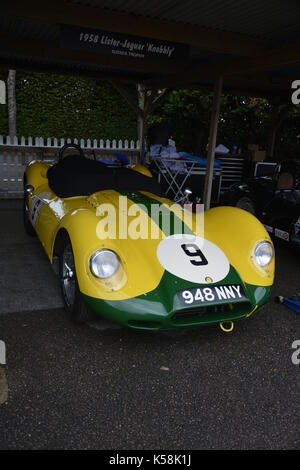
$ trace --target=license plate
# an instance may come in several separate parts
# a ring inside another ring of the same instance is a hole
[[[224,286],[201,287],[182,290],[177,292],[177,295],[182,306],[201,305],[224,303],[239,302],[244,302],[247,298],[245,292],[242,285],[222,285]]]

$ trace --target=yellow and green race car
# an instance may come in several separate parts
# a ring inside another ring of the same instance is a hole
[[[131,167],[111,167],[85,157],[78,146],[78,154],[64,156],[65,148],[76,145],[68,145],[61,149],[58,162],[52,166],[40,161],[31,162],[27,167],[24,176],[24,222],[26,230],[31,236],[37,234],[51,263],[57,268],[65,306],[75,322],[86,322],[93,312],[122,325],[136,329],[153,330],[182,328],[219,323],[224,330],[232,330],[234,320],[245,318],[260,310],[269,298],[274,279],[274,248],[269,236],[262,224],[251,214],[241,209],[230,207],[215,207],[203,213],[201,228],[195,223],[196,213],[186,219],[173,202],[165,198],[159,185],[144,166],[138,165]],[[170,224],[164,224],[162,220],[165,215],[169,216]]]

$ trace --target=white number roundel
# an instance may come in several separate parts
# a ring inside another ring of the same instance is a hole
[[[225,278],[229,272],[230,268],[230,264],[226,256],[218,246],[200,237],[189,235],[172,235],[161,241],[157,249],[157,255],[160,263],[167,271],[180,278],[193,282],[201,284],[218,282]]]

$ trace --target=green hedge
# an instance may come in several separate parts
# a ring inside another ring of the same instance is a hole
[[[129,105],[109,83],[85,78],[47,74],[17,72],[17,128],[18,136],[68,137],[72,138],[137,139],[137,129],[136,116]],[[149,117],[147,126],[159,122],[167,124],[177,144],[178,149],[203,154],[208,140],[212,97],[212,93],[196,90],[179,90],[171,93],[162,106]],[[222,99],[218,137],[218,142],[230,146],[235,143],[245,146],[249,143],[258,143],[262,149],[266,149],[271,124],[272,106],[267,100],[242,96],[224,95]],[[281,128],[276,153],[279,158],[300,157],[298,144],[296,137],[300,132],[300,107],[291,106],[290,111]],[[0,105],[0,134],[6,135],[8,131],[7,106]],[[6,79],[8,72],[0,72],[0,79]]]
[[[137,139],[137,131],[136,116],[118,92],[109,83],[84,78],[34,73],[23,73],[17,72],[16,94],[17,98],[17,132],[19,136],[67,137],[117,139]],[[0,134],[8,134],[7,113],[7,106],[0,106]]]

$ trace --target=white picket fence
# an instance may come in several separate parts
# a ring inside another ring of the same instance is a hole
[[[58,155],[59,149],[67,143],[72,143],[79,144],[87,156],[94,157],[104,160],[111,159],[115,151],[124,151],[132,164],[138,161],[139,147],[139,141],[127,140],[82,139],[47,138],[39,137],[19,138],[15,137],[11,140],[9,136],[5,136],[0,135],[0,198],[15,198],[22,197],[23,191],[23,176],[26,166],[32,161],[37,159],[42,160],[48,163],[54,162]]]

